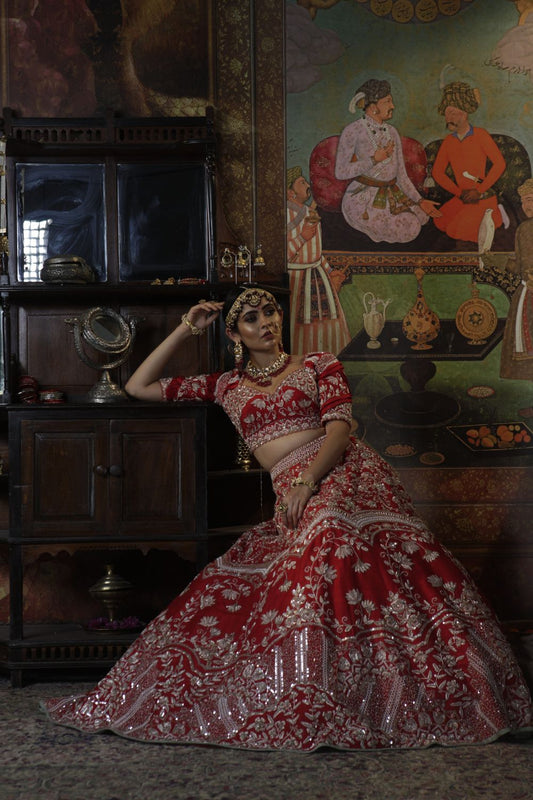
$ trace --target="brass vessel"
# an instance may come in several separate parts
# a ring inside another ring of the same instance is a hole
[[[106,610],[109,621],[116,620],[118,612],[124,601],[129,595],[133,588],[132,584],[114,572],[114,566],[108,564],[106,567],[106,574],[93,585],[89,590],[90,594],[102,603]]]

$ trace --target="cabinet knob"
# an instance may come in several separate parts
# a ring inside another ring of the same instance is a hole
[[[94,471],[97,475],[104,477],[106,476],[108,471],[106,466],[100,464],[100,465],[95,466]]]
[[[109,470],[109,474],[113,477],[121,477],[122,475],[122,469],[120,465],[115,464],[110,466]]]

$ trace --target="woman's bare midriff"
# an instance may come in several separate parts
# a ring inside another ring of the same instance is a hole
[[[294,450],[324,435],[326,431],[321,426],[319,428],[296,432],[277,438],[257,448],[253,454],[261,466],[266,470],[270,471],[278,461],[282,459]]]

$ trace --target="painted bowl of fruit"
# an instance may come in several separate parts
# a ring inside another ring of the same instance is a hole
[[[525,424],[521,422],[501,423],[473,425],[448,426],[448,430],[465,445],[471,450],[477,452],[507,452],[511,450],[521,450],[533,448],[533,431]]]

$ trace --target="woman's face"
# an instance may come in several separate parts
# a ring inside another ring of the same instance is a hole
[[[274,302],[268,298],[262,297],[259,306],[244,305],[237,322],[237,332],[231,337],[235,340],[235,336],[240,339],[250,352],[278,353],[281,348],[282,324],[282,316]]]

